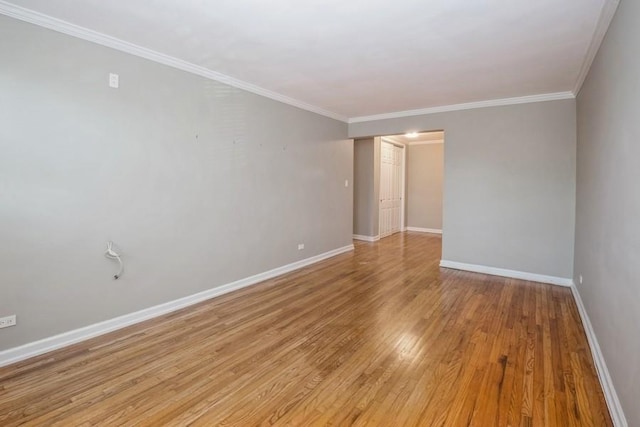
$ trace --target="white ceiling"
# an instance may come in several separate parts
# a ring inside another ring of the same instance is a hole
[[[472,102],[571,91],[576,87],[606,0],[305,0],[111,0],[13,0],[11,3],[195,64],[347,118]]]

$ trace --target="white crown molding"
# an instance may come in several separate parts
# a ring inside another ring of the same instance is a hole
[[[380,120],[407,117],[453,111],[482,108],[520,104],[550,101],[569,99],[576,98],[572,92],[558,92],[556,93],[542,94],[518,97],[490,100],[467,103],[442,106],[380,114],[350,118],[347,123],[356,123]]]
[[[382,136],[382,141],[390,143],[397,145],[401,145],[403,147],[408,146],[423,145],[436,144],[440,144],[444,143],[444,139],[430,140],[422,140],[402,141],[393,136]]]
[[[225,84],[308,111],[347,123],[355,123],[470,109],[549,101],[575,98],[581,87],[618,6],[620,0],[607,0],[602,10],[597,27],[582,66],[573,92],[563,92],[490,100],[410,110],[348,118],[340,114],[330,111],[209,69],[108,35],[16,5],[0,0],[0,14],[111,48]]]
[[[572,92],[577,96],[586,78],[613,18],[619,4],[619,0],[606,0],[601,11],[594,33],[578,75],[576,83]]]
[[[442,234],[442,230],[440,229],[436,229],[417,227],[406,227],[406,231],[418,232],[427,233],[438,234]]]
[[[555,285],[566,287],[570,287],[573,283],[572,279],[518,271],[479,265],[456,262],[455,261],[441,260],[440,263],[441,267],[467,271],[505,277]]]
[[[400,141],[393,136],[384,136],[380,139],[382,139],[382,141],[394,144],[402,145],[403,146],[407,145],[407,143]]]
[[[192,305],[233,291],[247,287],[310,265],[340,254],[354,250],[354,245],[352,244],[305,259],[227,284],[198,293],[111,319],[23,345],[0,352],[0,367],[8,365],[83,341],[101,335],[156,317],[187,307]]]
[[[571,289],[587,338],[598,376],[614,426],[619,427],[629,427],[614,386],[603,355],[588,315],[582,299],[575,283],[572,283]]]
[[[391,144],[401,149],[405,149],[408,144],[404,142],[396,140],[396,139],[391,137],[385,136],[386,137],[381,137],[381,141],[386,143]]]
[[[348,122],[347,118],[341,115],[263,88],[206,68],[141,46],[62,20],[19,6],[0,0],[0,14],[46,28],[133,55],[222,83],[311,112],[344,122]]]
[[[380,240],[380,236],[379,235],[375,236],[371,236],[359,235],[354,234],[353,237],[354,240],[357,240],[369,242],[375,242]]]
[[[417,141],[413,141],[408,143],[409,146],[426,145],[439,144],[443,144],[444,142],[443,138],[438,140],[429,140]]]

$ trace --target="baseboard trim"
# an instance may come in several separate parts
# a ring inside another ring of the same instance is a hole
[[[406,231],[420,232],[427,233],[438,234],[442,234],[442,230],[440,229],[423,228],[419,227],[406,227]]]
[[[567,287],[571,286],[573,282],[572,279],[537,274],[486,266],[456,262],[445,260],[440,260],[440,267],[448,268],[467,271],[517,279],[537,282]]]
[[[140,322],[172,312],[227,293],[257,284],[264,281],[299,269],[355,249],[352,244],[258,274],[211,289],[161,304],[111,319],[29,343],[13,348],[8,349],[0,352],[0,367],[8,365],[108,333]]]
[[[380,240],[380,236],[379,235],[375,236],[371,236],[359,235],[354,234],[353,237],[353,239],[362,241],[371,242],[375,242]]]
[[[628,427],[628,424],[613,384],[611,377],[594,331],[582,299],[575,283],[572,283],[571,289],[587,338],[598,376],[614,426],[619,427]]]

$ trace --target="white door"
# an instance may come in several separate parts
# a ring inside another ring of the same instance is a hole
[[[380,238],[399,232],[401,228],[402,199],[403,189],[402,190],[403,180],[402,174],[403,166],[403,149],[392,144],[383,141],[381,146],[380,187],[380,211],[379,218]]]

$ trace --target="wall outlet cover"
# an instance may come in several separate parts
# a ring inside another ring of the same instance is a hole
[[[118,74],[110,73],[109,76],[109,86],[112,88],[118,88],[119,86],[119,76]]]
[[[17,323],[16,315],[10,315],[12,316],[8,316],[0,318],[0,328],[5,328],[13,326],[15,326]]]

